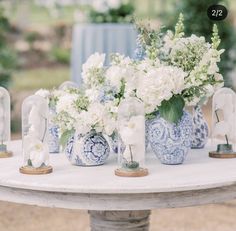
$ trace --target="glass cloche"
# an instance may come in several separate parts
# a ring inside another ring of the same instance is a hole
[[[52,172],[52,168],[49,164],[49,151],[47,139],[48,131],[48,105],[47,101],[42,96],[32,95],[25,99],[22,105],[22,131],[23,163],[23,167],[19,170],[23,173],[30,174],[43,174]]]
[[[148,170],[144,168],[145,162],[145,117],[144,106],[141,101],[134,97],[129,98],[125,99],[120,103],[118,111],[118,131],[120,139],[119,138],[118,152],[118,156],[119,168],[115,172],[116,175],[121,176],[135,177],[138,176],[144,176],[148,174]]]
[[[78,89],[79,87],[77,83],[70,81],[66,81],[64,82],[59,86],[59,90],[74,89]]]
[[[221,88],[215,93],[213,97],[212,110],[212,143],[217,145],[216,150],[209,153],[211,157],[228,158],[232,157],[236,157],[236,128],[236,95],[234,91],[229,88]]]
[[[10,96],[8,92],[5,88],[1,87],[0,88],[0,158],[3,158],[12,156],[12,152],[7,150],[7,146],[6,142],[9,141],[10,141]]]

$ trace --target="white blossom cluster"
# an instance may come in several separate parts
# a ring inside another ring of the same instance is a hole
[[[136,93],[138,98],[140,98],[145,104],[146,113],[149,114],[156,110],[158,106],[160,106],[163,100],[168,100],[175,94],[181,94],[181,93],[185,87],[184,83],[184,79],[187,74],[181,69],[176,67],[170,66],[161,66],[159,67],[152,67],[148,72],[144,73],[144,75],[139,81]]]
[[[168,31],[164,33],[159,30],[150,30],[147,28],[141,28],[138,30],[142,33],[138,35],[141,37],[140,41],[143,41],[143,48],[146,48],[145,53],[148,58],[161,64],[180,68],[186,73],[184,80],[185,87],[181,93],[181,94],[187,105],[195,105],[204,102],[208,98],[219,88],[223,86],[223,78],[219,71],[218,63],[220,62],[220,55],[225,51],[222,49],[218,49],[220,42],[217,26],[214,25],[211,39],[211,43],[207,42],[203,36],[198,36],[194,34],[190,36],[185,36],[184,31],[184,24],[183,22],[184,18],[181,13],[179,19],[175,27],[175,31]],[[149,38],[148,43],[146,42],[145,38]]]
[[[110,110],[114,115],[120,101],[123,98],[134,96],[140,99],[144,102],[147,115],[157,110],[157,107],[160,106],[163,100],[168,100],[175,94],[180,94],[185,89],[184,80],[187,74],[180,68],[173,66],[166,66],[166,64],[161,64],[159,60],[152,60],[147,58],[141,61],[135,61],[127,57],[115,53],[112,57],[111,65],[108,67],[103,67],[100,65],[104,59],[103,54],[99,55],[97,53],[89,57],[88,61],[82,66],[86,68],[86,72],[83,67],[83,73],[90,73],[90,71],[94,69],[94,63],[97,63],[96,67],[98,67],[104,73],[103,80],[103,85],[95,80],[99,77],[99,74],[92,75],[88,84],[87,76],[83,75],[83,79],[86,85],[91,87],[91,88],[84,90],[90,101],[100,101],[104,102],[104,99],[99,98],[101,92],[104,88],[113,89],[110,93],[112,97],[106,97],[110,99],[105,101],[105,104],[113,104]],[[106,96],[108,96],[110,92],[106,92]]]
[[[184,108],[184,101],[189,105],[195,105],[212,95],[218,88],[222,87],[223,82],[223,78],[219,71],[218,64],[220,61],[220,56],[223,51],[217,49],[220,41],[218,35],[216,26],[213,32],[212,43],[206,42],[204,37],[199,37],[195,35],[188,37],[184,37],[182,21],[178,21],[176,28],[176,33],[169,31],[163,37],[160,43],[160,37],[156,36],[156,39],[160,44],[152,50],[153,42],[149,47],[149,53],[153,53],[151,57],[148,56],[141,60],[133,60],[128,57],[117,54],[111,55],[111,62],[109,66],[105,66],[105,54],[96,53],[90,56],[82,68],[83,89],[76,91],[66,91],[59,97],[56,105],[57,117],[57,122],[62,132],[71,131],[76,131],[81,134],[85,134],[92,130],[110,135],[115,131],[116,125],[118,106],[123,99],[132,96],[142,100],[145,106],[145,112],[148,116],[154,114],[159,110],[163,112],[173,114],[173,108],[177,113]],[[174,104],[172,109],[168,103],[168,101]],[[153,54],[154,51],[159,54]],[[177,116],[181,116],[180,112]],[[176,121],[175,117],[172,121]]]
[[[204,99],[206,99],[213,95],[216,90],[223,86],[223,78],[219,71],[218,63],[220,62],[220,56],[225,50],[218,50],[212,47],[210,43],[206,42],[204,37],[199,37],[193,34],[189,37],[185,37],[175,38],[173,33],[170,30],[164,37],[164,44],[161,50],[166,58],[169,64],[180,68],[186,72],[185,82],[186,90],[184,94],[183,93],[186,103],[189,105],[196,105]]]

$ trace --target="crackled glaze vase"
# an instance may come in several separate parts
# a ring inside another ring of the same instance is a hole
[[[153,151],[157,157],[161,162],[161,163],[171,165],[182,164],[184,161],[188,152],[191,147],[192,136],[193,128],[192,117],[188,112],[184,111],[183,115],[177,124],[171,123],[162,118],[159,114],[153,119],[149,120],[149,142]]]
[[[110,151],[109,145],[107,141],[101,133],[97,133],[94,131],[92,131],[87,134],[83,136],[80,134],[75,133],[68,141],[65,149],[65,153],[68,159],[73,165],[82,166],[96,166],[104,164],[107,159],[109,155]]]

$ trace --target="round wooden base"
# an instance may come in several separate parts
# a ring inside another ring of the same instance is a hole
[[[52,173],[53,169],[51,166],[47,166],[38,168],[34,168],[29,166],[24,166],[19,169],[20,173],[24,174],[35,175],[39,175]]]
[[[209,157],[214,158],[223,158],[221,159],[230,158],[236,158],[236,152],[229,153],[225,152],[227,153],[220,152],[220,153],[216,151],[212,151],[210,152],[209,153]]]
[[[132,171],[127,170],[123,168],[120,168],[115,170],[115,175],[122,177],[140,177],[147,176],[148,174],[148,169],[144,168],[140,168],[136,170]]]
[[[0,150],[0,158],[8,158],[13,156],[13,153],[11,151],[7,151],[1,152]]]

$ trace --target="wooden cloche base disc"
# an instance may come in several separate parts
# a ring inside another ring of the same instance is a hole
[[[0,150],[0,158],[8,158],[13,156],[13,153],[11,151],[7,151],[1,152]]]
[[[52,173],[53,169],[51,166],[47,166],[38,168],[34,168],[29,166],[24,166],[19,169],[20,173],[24,174],[35,175],[39,175]]]
[[[148,169],[144,168],[140,168],[135,171],[130,171],[124,169],[124,168],[120,168],[115,170],[115,175],[122,177],[140,177],[147,176],[148,174]]]
[[[228,158],[236,158],[236,152],[229,153],[225,153],[221,152],[221,153],[215,151],[211,151],[210,153],[209,151],[209,157],[214,158],[223,158],[221,159],[225,158],[223,159]]]

